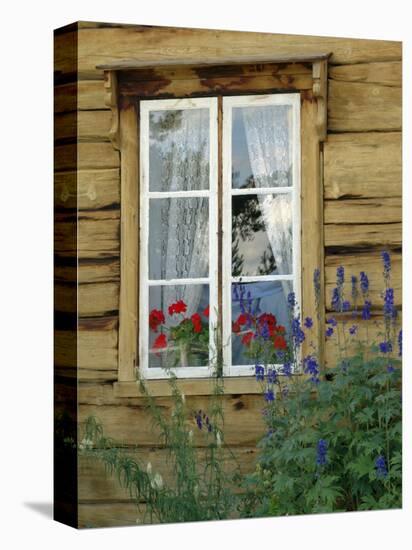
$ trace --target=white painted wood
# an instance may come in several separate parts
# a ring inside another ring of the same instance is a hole
[[[300,211],[301,199],[300,172],[301,157],[300,146],[300,94],[269,94],[249,96],[231,96],[223,98],[223,135],[222,139],[223,177],[223,277],[222,301],[223,339],[225,343],[223,356],[225,376],[244,376],[253,374],[254,366],[232,365],[232,353],[231,344],[232,330],[231,307],[231,287],[233,282],[244,282],[293,280],[293,286],[297,302],[301,303],[301,215]],[[238,195],[286,193],[292,193],[293,233],[293,274],[284,276],[231,277],[232,261],[231,253],[232,217],[232,196]],[[267,105],[291,105],[293,114],[292,118],[293,138],[291,145],[293,164],[292,187],[254,189],[232,189],[232,107],[265,106]]]
[[[218,259],[217,254],[218,242],[217,181],[218,160],[217,98],[203,98],[178,99],[164,100],[149,100],[140,102],[140,118],[141,122],[140,143],[140,280],[139,287],[140,291],[139,338],[139,362],[141,375],[148,379],[168,378],[168,372],[161,368],[149,368],[148,364],[149,356],[149,328],[148,324],[149,306],[149,286],[175,285],[182,284],[209,284],[210,308],[209,324],[210,344],[210,360],[214,355],[213,327],[217,322],[218,291],[217,284]],[[209,190],[163,192],[149,192],[149,115],[151,111],[193,109],[206,107],[209,111]],[[164,280],[149,280],[148,250],[149,242],[149,222],[150,198],[172,198],[207,197],[209,200],[209,277],[199,278]],[[180,378],[189,378],[210,376],[213,368],[209,365],[202,367],[184,367],[173,369],[173,373]]]

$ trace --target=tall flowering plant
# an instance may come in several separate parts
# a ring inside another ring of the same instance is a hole
[[[204,309],[201,314],[196,312],[189,316],[187,314],[187,304],[182,300],[178,300],[168,306],[166,314],[161,310],[154,309],[149,312],[149,326],[151,331],[156,334],[152,348],[158,357],[167,357],[171,362],[170,366],[195,366],[196,362],[208,360],[209,336],[209,305]]]
[[[295,376],[287,371],[274,374],[270,366],[256,365],[256,378],[261,383],[264,400],[263,414],[267,428],[266,433],[259,444],[260,453],[255,472],[246,478],[247,495],[243,510],[244,516],[295,514],[334,511],[396,508],[401,506],[402,462],[401,419],[402,415],[401,388],[402,331],[398,329],[393,287],[391,285],[391,260],[386,250],[382,255],[384,281],[380,311],[372,306],[369,293],[369,279],[364,271],[350,279],[350,292],[346,288],[344,267],[337,268],[336,283],[330,302],[335,312],[326,319],[325,336],[329,347],[334,339],[339,351],[334,365],[322,369],[315,351],[302,357],[301,370],[306,376]],[[305,339],[310,338],[311,320],[306,319],[301,327],[296,322],[291,337],[293,347],[297,349]],[[380,330],[372,330],[377,319],[382,318]],[[371,342],[371,333],[376,333],[376,338]]]

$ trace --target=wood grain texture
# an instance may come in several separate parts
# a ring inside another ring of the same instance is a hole
[[[55,252],[61,256],[73,257],[76,253],[72,246],[72,235],[78,219],[77,232],[77,254],[80,259],[112,258],[119,255],[119,240],[120,222],[119,217],[121,213],[117,210],[101,210],[99,211],[84,211],[79,214],[78,218],[74,217],[70,214],[60,213],[55,215],[56,225],[56,229]]]
[[[324,203],[324,219],[325,223],[346,224],[360,224],[367,223],[378,224],[402,222],[402,202],[401,198],[378,198],[368,199],[326,200]]]
[[[75,313],[77,309],[73,307],[74,299],[71,295],[76,296],[76,290],[78,293],[78,314],[83,317],[92,316],[103,316],[109,314],[118,310],[119,292],[119,287],[118,283],[105,283],[87,284],[79,285],[77,288],[75,284],[70,284],[56,283],[55,288],[56,300],[59,305],[58,311],[65,313]]]
[[[91,259],[81,260],[78,266],[69,258],[59,258],[57,263],[55,263],[55,280],[62,282],[73,282],[77,279],[80,284],[86,283],[109,282],[119,282],[120,276],[120,264],[118,258]]]
[[[119,153],[114,150],[110,142],[99,142],[95,143],[84,143],[59,145],[55,146],[55,162],[54,167],[55,171],[64,171],[88,169],[92,169],[119,168],[120,163],[119,158]]]
[[[93,415],[97,417],[105,428],[106,435],[113,438],[120,444],[135,446],[136,445],[157,446],[161,444],[159,433],[153,425],[150,415],[147,411],[143,399],[134,399],[127,405],[95,405],[81,404],[79,408],[79,420],[84,421],[88,416]],[[225,417],[225,441],[227,445],[242,446],[254,446],[264,433],[264,423],[262,417],[262,409],[264,405],[263,397],[254,395],[241,395],[237,396],[224,396],[222,401]],[[196,446],[203,447],[208,444],[204,432],[197,429],[194,412],[200,410],[207,412],[210,408],[210,398],[206,396],[188,396],[186,400],[188,412],[193,411],[192,421],[194,432],[194,441]],[[158,397],[157,402],[163,412],[167,415],[171,413],[172,402],[170,398],[162,398]]]
[[[229,54],[233,56],[259,54],[272,56],[289,55],[316,52],[334,52],[330,61],[334,64],[397,60],[401,59],[401,42],[309,36],[216,30],[164,27],[126,26],[127,27],[81,28],[78,34],[79,46],[79,72],[82,79],[93,79],[99,74],[95,67],[100,64],[115,62],[120,60],[137,58],[141,60],[152,60],[180,58],[199,58],[210,57],[218,60],[223,56]],[[56,38],[56,70],[61,74],[68,73],[72,67],[63,53],[70,38],[69,33]]]
[[[383,85],[385,86],[402,87],[402,62],[398,61],[380,62],[360,63],[352,65],[331,66],[329,70],[329,78],[336,81],[353,82],[357,82]]]
[[[375,133],[330,135],[324,145],[324,195],[326,199],[351,198],[400,197],[402,193],[402,136],[400,132],[394,133]]]
[[[325,239],[325,247],[359,247],[363,248],[374,247],[397,247],[401,246],[402,240],[402,225],[399,223],[391,223],[389,224],[326,224],[324,229]]]
[[[389,131],[400,130],[402,126],[402,93],[400,88],[384,86],[376,84],[337,81],[329,80],[328,109],[328,130],[335,132],[371,131],[382,130]]]
[[[77,172],[58,172],[55,176],[55,204],[58,209],[68,209],[77,208],[80,210],[91,210],[116,206],[120,206],[120,174],[119,169],[106,169],[94,170],[80,170]],[[77,173],[77,187],[75,192],[71,183]]]
[[[131,526],[143,522],[144,512],[145,508],[142,504],[138,511],[136,504],[130,502],[98,503],[82,503],[78,504],[78,528],[95,528],[100,527]]]
[[[345,267],[345,299],[348,299],[352,304],[351,289],[351,277],[356,276],[359,282],[360,271],[364,271],[368,276],[370,284],[369,291],[369,297],[374,307],[382,308],[382,299],[381,294],[384,288],[382,261],[378,253],[362,253],[354,255],[330,255],[325,257],[325,279],[326,307],[330,310],[330,302],[333,288],[336,286],[336,269],[340,266]],[[402,305],[402,257],[400,253],[391,253],[391,260],[392,267],[391,276],[391,285],[394,289],[395,305]]]

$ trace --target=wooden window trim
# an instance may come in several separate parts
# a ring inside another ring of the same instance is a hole
[[[139,268],[138,243],[139,213],[139,195],[137,183],[139,175],[139,141],[138,100],[149,99],[274,93],[285,92],[299,92],[301,100],[301,230],[302,314],[314,318],[313,334],[318,343],[320,356],[323,357],[324,339],[324,279],[323,201],[321,165],[321,144],[326,138],[327,100],[327,65],[330,54],[271,59],[258,57],[213,60],[179,60],[144,63],[126,61],[98,67],[104,70],[107,105],[112,109],[112,123],[110,138],[114,147],[120,151],[121,161],[121,236],[118,379],[116,389],[121,395],[136,394],[135,371],[137,356],[139,300],[137,286]],[[254,393],[254,377],[242,377],[242,381],[226,378],[227,391],[231,393]],[[321,288],[320,318],[316,319],[315,298],[312,280],[314,268],[320,268]],[[180,380],[187,389],[187,393],[208,392],[209,380]],[[159,395],[167,395],[167,380],[154,381]],[[220,98],[218,124],[220,133],[222,102]],[[219,172],[222,163],[219,158]]]

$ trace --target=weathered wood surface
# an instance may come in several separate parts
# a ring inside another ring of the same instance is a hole
[[[322,37],[218,30],[144,26],[124,27],[119,26],[106,28],[80,28],[78,35],[79,48],[78,55],[78,68],[81,79],[95,79],[99,73],[96,69],[96,65],[111,63],[121,60],[138,58],[142,60],[155,61],[177,58],[193,58],[200,59],[208,57],[217,61],[229,53],[233,56],[258,54],[272,56],[301,55],[303,49],[306,54],[322,52],[333,52],[331,64],[356,63],[372,61],[400,61],[401,55],[401,42],[326,37]],[[73,33],[69,32],[56,37],[56,47],[55,60],[56,70],[60,75],[72,72],[72,66],[67,57],[67,46],[73,39]]]
[[[97,405],[81,404],[79,408],[79,422],[83,421],[90,415],[97,417],[105,428],[106,435],[115,439],[119,444],[133,446],[137,445],[152,446],[159,446],[161,442],[159,432],[154,426],[150,415],[146,409],[144,400],[140,398],[133,399],[129,398],[128,404],[104,405]],[[254,446],[264,433],[264,424],[261,411],[264,407],[264,398],[254,395],[242,395],[238,396],[223,396],[222,402],[225,418],[225,444],[236,446]],[[192,421],[195,445],[200,447],[207,446],[207,434],[197,428],[195,417],[195,411],[201,410],[207,412],[210,407],[210,398],[206,396],[188,396],[186,400],[188,412],[193,411]],[[167,415],[171,413],[172,407],[172,399],[158,397],[157,402],[163,412]]]
[[[119,158],[119,153],[113,149],[111,143],[107,142],[97,142],[95,143],[84,143],[59,145],[55,146],[55,163],[54,167],[55,171],[68,171],[78,169],[93,169],[118,168],[120,163]]]
[[[387,224],[326,224],[324,232],[325,236],[325,247],[341,247],[345,248],[352,247],[359,247],[363,248],[374,247],[400,247],[402,242],[402,225],[399,223],[389,223]]]
[[[373,316],[369,321],[364,321],[358,317],[354,318],[349,314],[345,316],[338,316],[339,322],[338,327],[331,338],[326,338],[325,353],[325,363],[327,367],[332,367],[336,366],[338,361],[357,354],[359,350],[359,341],[369,348],[372,344],[376,345],[385,340],[385,334],[383,321],[383,317],[379,316]],[[401,326],[402,317],[399,313],[396,325],[392,331],[392,337],[394,340],[394,351],[392,355],[395,359],[398,358],[397,334]],[[349,329],[354,326],[358,327],[355,336],[350,334]],[[368,352],[370,357],[372,352]],[[342,323],[345,319],[345,324]]]
[[[111,123],[111,115],[110,111],[104,110],[93,110],[89,111],[78,111],[76,119],[71,113],[55,114],[55,127],[54,140],[78,140],[78,142],[101,141],[109,141],[108,137]]]
[[[326,199],[351,198],[400,197],[402,193],[402,133],[374,133],[329,135],[324,145],[324,195]]]
[[[108,282],[118,282],[120,269],[119,259],[102,259],[91,260],[93,259],[80,260],[78,267],[70,258],[60,258],[55,264],[55,269],[54,273],[56,281],[65,282],[73,282],[78,280],[79,284],[87,283]]]
[[[77,171],[77,189],[73,189],[72,181],[76,174],[76,172],[59,172],[55,174],[55,206],[59,209],[70,209],[77,208],[80,210],[92,210],[102,208],[112,207],[120,205],[120,187],[119,182],[120,174],[119,169],[91,169]]]
[[[328,130],[336,132],[371,131],[382,130],[389,131],[400,130],[402,126],[402,93],[401,88],[385,86],[374,84],[354,82],[346,82],[330,80],[328,95]]]
[[[116,476],[106,472],[103,464],[95,458],[79,455],[79,500],[98,503],[103,501],[130,502],[131,500],[128,490],[120,485]],[[165,483],[171,487],[175,483],[167,450],[163,448],[140,448],[129,452],[129,455],[146,469],[148,461],[152,466],[152,472],[161,474]],[[253,472],[257,451],[256,447],[241,447],[225,452],[222,466],[229,475],[238,467],[242,475]],[[199,464],[203,465],[206,454],[205,448],[197,449]]]
[[[361,63],[350,65],[330,66],[329,71],[329,78],[336,81],[357,82],[382,85],[386,86],[401,87],[402,83],[402,61],[392,61],[390,62],[381,62]]]
[[[56,299],[59,305],[59,311],[66,313],[75,313],[76,307],[73,312],[74,297],[76,296],[76,288],[78,293],[78,313],[80,317],[95,316],[103,316],[109,314],[118,310],[119,296],[119,283],[109,283],[83,284],[78,286],[71,284],[57,283],[55,286]]]
[[[382,271],[383,273],[382,261],[378,254],[374,253],[361,253],[354,255],[333,255],[325,257],[325,284],[326,307],[330,310],[330,302],[333,288],[336,286],[336,269],[340,266],[345,267],[345,298],[352,303],[351,290],[351,277],[356,276],[359,282],[360,271],[364,271],[367,275],[369,279],[369,297],[374,307],[382,308],[382,299],[381,294],[385,286]],[[402,305],[402,256],[398,253],[391,253],[391,285],[394,289],[395,305]]]
[[[79,214],[77,228],[78,257],[81,259],[113,258],[118,256],[120,247],[119,236],[120,227],[119,210],[102,210],[98,211],[84,211]],[[55,215],[56,227],[55,252],[62,257],[67,256],[71,257],[77,252],[73,249],[72,242],[72,236],[75,228],[76,218],[68,214],[61,213]]]
[[[359,224],[368,223],[381,224],[398,222],[402,222],[402,198],[394,197],[396,198],[385,198],[338,200],[328,200],[324,202],[324,220],[326,224],[330,223],[341,224]],[[386,229],[382,227],[383,233]]]
[[[144,505],[141,505],[140,512],[137,508],[136,504],[129,502],[116,502],[114,503],[79,503],[78,510],[78,528],[86,528],[109,527],[133,525],[143,522],[144,510]]]
[[[107,110],[107,107],[104,102],[103,85],[102,79],[98,80],[86,80],[78,81],[77,86],[77,110],[95,110],[99,109],[103,110]],[[55,113],[61,113],[68,112],[73,110],[73,98],[76,94],[76,83],[67,83],[54,87],[54,107]]]

